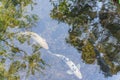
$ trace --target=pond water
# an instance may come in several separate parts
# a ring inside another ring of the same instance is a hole
[[[6,29],[11,32],[27,31],[31,31],[36,33],[45,39],[48,45],[49,49],[40,48],[39,46],[34,45],[34,40],[31,40],[28,36],[27,39],[30,39],[30,41],[21,44],[18,40],[14,39],[13,42],[16,46],[20,48],[22,54],[18,54],[21,52],[14,50],[18,53],[14,55],[13,56],[14,59],[10,59],[4,58],[6,59],[5,63],[6,71],[8,70],[10,75],[11,74],[13,74],[15,69],[13,69],[12,69],[11,73],[9,68],[13,68],[11,67],[12,62],[16,61],[20,61],[20,63],[25,63],[28,67],[24,69],[19,69],[14,75],[20,74],[20,78],[18,79],[17,78],[14,80],[67,80],[119,80],[120,78],[120,54],[120,41],[119,37],[120,31],[120,23],[119,25],[120,15],[113,16],[117,19],[111,20],[111,21],[107,19],[113,19],[112,13],[114,13],[114,7],[111,8],[113,12],[109,13],[103,11],[104,13],[103,14],[101,10],[102,6],[106,6],[108,4],[107,8],[109,5],[109,0],[103,3],[98,1],[95,1],[95,3],[89,2],[89,6],[90,5],[95,9],[90,12],[85,12],[86,8],[83,9],[83,14],[85,14],[84,16],[80,16],[79,14],[80,12],[76,10],[72,13],[68,11],[68,13],[62,14],[60,13],[64,13],[64,7],[56,5],[61,3],[62,6],[66,5],[67,4],[62,4],[62,1],[58,3],[56,0],[54,5],[48,0],[36,0],[37,5],[33,5],[33,9],[31,12],[30,6],[26,8],[28,12],[27,14],[34,14],[38,15],[39,19],[33,27],[29,28],[22,29],[14,28]],[[80,65],[80,69],[78,68],[82,76],[82,78],[80,79],[74,74],[69,73],[68,70],[71,70],[70,66],[68,65],[64,59],[51,54],[57,54],[65,56],[67,58],[75,64],[75,66]],[[43,65],[40,69],[44,68],[40,72],[36,67],[35,70],[36,70],[34,73],[34,68],[35,66],[31,64],[29,59],[34,60],[33,63],[34,64],[34,62],[36,66],[38,60],[38,64]],[[90,20],[86,22],[86,19],[83,19],[85,15],[87,15]],[[23,55],[24,51],[26,52],[29,57],[22,57],[26,55],[27,54]],[[6,79],[0,78],[3,80],[13,80],[12,78],[10,79],[4,78]],[[14,63],[14,67],[15,68],[16,65],[17,67],[19,63]],[[40,51],[41,52],[37,54],[36,50]],[[61,8],[59,12],[59,8],[57,12],[58,7],[62,7]],[[40,61],[42,62],[39,62],[39,56],[41,57]],[[112,28],[109,26],[116,27],[118,28]],[[33,41],[32,45],[28,45]],[[79,20],[80,17],[83,20]],[[7,46],[6,49],[10,49]],[[33,55],[32,52],[36,52]],[[108,22],[110,24],[105,24]],[[0,72],[0,77],[1,77],[1,73]],[[65,10],[67,12],[66,7]],[[92,19],[90,18],[89,17],[92,17]],[[10,42],[9,39],[8,42]],[[80,0],[75,0],[78,1]],[[92,5],[95,4],[97,5]],[[109,9],[108,12],[110,11]],[[79,27],[82,26],[84,27]],[[32,46],[33,48],[30,47]],[[43,62],[42,64],[40,63]],[[31,71],[28,70],[30,69]]]
[[[40,22],[38,22],[38,28],[36,28],[32,30],[39,34],[43,36],[47,41],[50,48],[49,50],[54,53],[61,54],[65,56],[70,58],[75,64],[80,64],[80,70],[83,76],[83,79],[81,80],[93,80],[91,79],[100,80],[118,80],[119,78],[119,73],[118,71],[117,75],[113,75],[112,77],[105,77],[103,73],[100,68],[100,66],[96,64],[96,62],[93,64],[85,64],[81,58],[81,53],[78,52],[75,48],[68,44],[66,42],[65,38],[68,37],[69,33],[68,35],[69,26],[68,25],[63,23],[59,23],[56,21],[51,19],[49,14],[52,8],[51,4],[50,2],[46,0],[47,1],[43,1],[39,2],[41,3],[38,9],[38,11],[40,18]],[[46,50],[42,50],[42,56],[45,61],[46,62],[51,65],[51,66],[46,69],[45,72],[45,76],[41,76],[42,80],[62,80],[80,80],[74,75],[70,75],[66,73],[69,68],[63,61],[55,56],[48,54]],[[48,8],[43,7],[45,6],[46,4]]]

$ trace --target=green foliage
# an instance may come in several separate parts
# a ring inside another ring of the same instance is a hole
[[[11,28],[18,27],[29,27],[34,24],[37,19],[36,15],[31,15],[31,18],[30,15],[23,15],[24,9],[27,5],[31,4],[32,6],[33,2],[32,0],[3,0],[5,1],[1,1],[0,12],[0,32],[5,32],[8,27],[13,27]]]
[[[59,4],[54,4],[54,7],[51,13],[51,17],[54,19],[59,20],[59,21],[68,23],[70,25],[74,26],[79,25],[83,25],[81,24],[87,23],[87,18],[88,20],[87,16],[88,17],[87,15],[92,14],[90,13],[94,13],[90,11],[91,7],[90,6],[86,4],[84,6],[80,5],[78,6],[74,5],[76,6],[71,5],[76,3],[77,2],[72,2],[72,0],[70,4],[69,1],[70,0],[63,0],[62,2],[61,0]]]
[[[113,4],[111,1],[104,5],[103,6],[101,10],[100,12],[99,10],[99,14],[97,14],[97,12],[93,11],[95,9],[92,7],[96,6],[96,0],[58,0],[58,2],[52,2],[53,4],[53,9],[51,10],[51,14],[50,14],[52,18],[61,22],[67,23],[71,27],[68,32],[69,32],[69,34],[65,41],[73,46],[80,52],[85,63],[91,64],[95,63],[96,60],[98,64],[105,75],[110,76],[120,71],[120,54],[119,56],[120,50],[120,28],[120,23],[119,25],[120,19],[120,5],[116,4]],[[100,20],[97,22],[93,22],[96,20],[96,16],[98,17],[98,15]],[[105,6],[107,6],[109,7],[107,10]],[[114,11],[115,7],[117,8],[116,11]],[[114,38],[113,40],[110,38]],[[114,64],[117,63],[118,65]],[[107,69],[107,70],[104,69],[108,68]],[[98,0],[101,1],[103,0]],[[94,5],[89,5],[92,4]]]
[[[96,58],[96,54],[94,50],[94,46],[88,41],[86,41],[86,43],[82,48],[82,58],[86,63],[90,64],[94,63],[94,62]]]
[[[26,77],[32,74],[35,75],[37,71],[38,72],[43,70],[45,66],[45,62],[41,59],[40,52],[35,53],[41,48],[39,47],[33,47],[31,44],[31,49],[33,49],[32,54],[31,53],[27,53],[26,51],[19,48],[19,46],[16,46],[16,45],[15,41],[19,41],[21,45],[22,44],[23,44],[27,41],[29,41],[30,37],[19,36],[18,33],[24,29],[29,28],[36,24],[36,23],[38,20],[38,16],[35,14],[23,14],[27,11],[25,10],[27,6],[31,6],[32,7],[35,3],[34,4],[33,0],[0,0],[0,80],[20,80],[20,73],[21,71],[25,71],[28,72],[27,75],[23,75]],[[7,66],[8,68],[8,70],[6,70],[6,62],[8,59],[10,62],[10,66]],[[12,31],[13,30],[15,31]]]

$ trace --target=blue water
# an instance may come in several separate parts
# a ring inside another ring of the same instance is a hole
[[[32,28],[32,31],[35,32],[40,35],[44,38],[45,38],[49,46],[49,50],[54,53],[61,54],[71,59],[76,65],[79,64],[80,64],[80,72],[82,73],[83,79],[80,80],[119,80],[120,80],[120,73],[116,73],[118,74],[112,76],[112,77],[105,78],[104,75],[100,69],[100,68],[96,63],[98,62],[96,62],[93,64],[85,64],[81,58],[81,53],[77,51],[74,47],[69,44],[67,44],[65,39],[68,35],[68,30],[71,27],[64,23],[57,23],[59,22],[51,19],[49,14],[53,7],[49,1],[50,0],[37,0],[37,4],[34,8],[34,10],[30,13],[34,13],[40,16],[38,17],[40,18],[35,27]],[[48,54],[47,50],[43,49],[40,49],[42,58],[46,63],[50,65],[51,66],[46,66],[46,68],[43,72],[43,74],[37,74],[38,78],[32,76],[27,80],[39,80],[40,77],[40,80],[79,80],[75,75],[70,75],[66,73],[69,68],[62,60],[56,57],[49,54]]]

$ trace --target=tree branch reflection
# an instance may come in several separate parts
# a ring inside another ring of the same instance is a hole
[[[60,22],[62,22],[66,23],[71,26],[71,27],[68,32],[69,32],[69,36],[66,38],[66,42],[70,44],[76,48],[80,53],[81,51],[83,61],[88,64],[96,64],[96,61],[103,73],[106,77],[111,76],[115,74],[120,71],[120,62],[119,64],[120,56],[120,35],[119,37],[120,29],[120,23],[119,25],[120,19],[120,10],[117,9],[120,9],[120,8],[118,4],[114,4],[114,3],[110,1],[106,3],[104,2],[106,1],[86,0],[60,0],[57,2],[52,2],[53,4],[53,9],[51,10],[51,14],[50,14],[52,18],[59,21]],[[102,3],[103,6],[102,7],[100,11],[97,11],[98,9],[95,8],[99,7],[98,4],[98,3]],[[94,10],[96,9],[96,11]]]
[[[28,77],[31,75],[35,75],[37,73],[35,72],[40,72],[40,73],[45,69],[46,63],[42,60],[40,51],[41,47],[36,44],[32,45],[33,44],[29,43],[31,41],[29,35],[28,37],[24,36],[18,36],[17,34],[22,31],[31,28],[37,22],[38,18],[38,16],[34,14],[24,14],[26,10],[24,9],[28,6],[32,6],[31,7],[36,3],[32,1],[34,0],[0,0],[0,79],[3,80],[21,80],[21,79],[23,76],[27,78]],[[23,44],[27,43],[27,44],[32,50],[32,52],[28,53],[28,51],[26,51],[19,47],[22,45],[19,45],[19,46],[15,43],[18,42],[19,44]]]

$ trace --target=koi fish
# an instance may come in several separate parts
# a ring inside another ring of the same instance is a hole
[[[67,71],[68,74],[74,74],[77,78],[82,79],[82,75],[80,71],[79,72],[80,66],[81,65],[76,66],[75,63],[68,58],[62,55],[58,54],[54,54],[50,51],[48,51],[48,53],[55,56],[60,58],[67,64],[70,69],[70,70]]]
[[[40,43],[40,46],[46,49],[47,49],[48,53],[52,55],[62,59],[68,66],[70,69],[70,70],[66,72],[69,74],[74,74],[77,78],[82,79],[82,75],[80,71],[79,72],[79,68],[75,65],[75,63],[68,58],[64,56],[59,54],[55,54],[54,52],[54,54],[50,51],[48,50],[49,48],[47,43],[45,39],[44,39],[40,36],[37,34],[33,32],[27,32],[29,31],[20,33],[21,34],[32,36],[30,37],[33,38],[39,45]],[[79,66],[80,68],[80,65]]]
[[[46,41],[46,40],[36,33],[28,31],[24,32],[20,32],[19,34],[21,34],[31,36],[31,38],[37,42],[40,46],[46,49],[49,49],[48,45]]]

